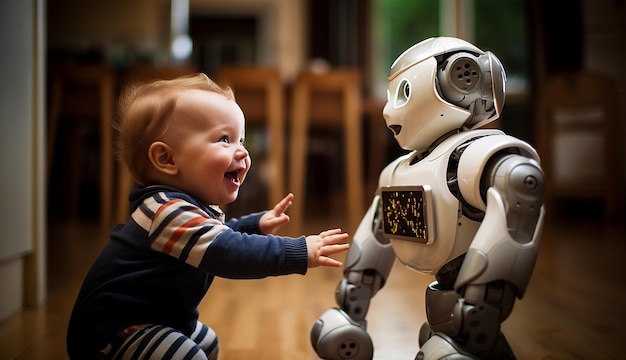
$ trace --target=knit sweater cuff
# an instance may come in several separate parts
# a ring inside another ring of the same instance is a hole
[[[302,274],[302,275],[306,274],[308,267],[308,254],[305,236],[301,236],[301,237],[293,239],[288,239],[285,243],[285,255],[286,261],[285,266],[289,273],[293,273]]]

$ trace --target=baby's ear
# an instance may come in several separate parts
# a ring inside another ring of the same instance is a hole
[[[151,144],[148,150],[149,158],[153,166],[158,172],[163,173],[167,175],[173,176],[177,174],[179,170],[174,160],[173,155],[173,149],[167,144],[163,142],[158,141]]]

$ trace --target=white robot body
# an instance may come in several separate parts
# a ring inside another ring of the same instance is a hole
[[[432,220],[429,228],[431,239],[424,243],[405,238],[394,237],[393,234],[385,234],[391,241],[397,258],[405,265],[417,271],[428,274],[435,274],[442,265],[466,252],[477,230],[481,223],[474,221],[462,216],[459,201],[450,191],[447,184],[447,173],[448,161],[452,152],[459,146],[473,138],[482,136],[503,134],[498,130],[476,130],[456,134],[446,139],[422,160],[415,162],[416,152],[411,153],[397,159],[386,167],[381,174],[379,181],[380,188],[384,189],[390,187],[424,185],[430,187],[430,207],[428,217]],[[457,231],[462,227],[464,231]]]
[[[499,118],[504,102],[506,76],[500,62],[492,53],[483,51],[460,39],[442,37],[427,39],[408,49],[392,65],[388,78],[388,100],[383,110],[385,121],[400,146],[412,152],[390,163],[380,174],[378,192],[356,231],[344,265],[344,277],[334,291],[338,307],[326,311],[314,325],[311,334],[312,345],[320,358],[342,360],[367,360],[374,356],[373,344],[367,332],[366,317],[372,297],[384,287],[395,259],[420,273],[434,275],[436,279],[426,290],[426,314],[428,320],[420,330],[418,359],[509,359],[515,356],[499,327],[512,311],[516,299],[523,296],[535,265],[544,215],[543,204],[544,180],[536,151],[528,144],[499,130],[478,128]]]

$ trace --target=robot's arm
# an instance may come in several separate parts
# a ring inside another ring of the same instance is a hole
[[[371,298],[384,286],[392,267],[395,256],[389,240],[382,236],[379,198],[378,194],[374,199],[369,209],[365,215],[354,236],[352,244],[345,261],[344,272],[344,278],[338,285],[336,292],[336,300],[338,305],[353,319],[365,327],[366,323],[365,319]]]
[[[534,268],[543,221],[543,204],[545,185],[543,176],[536,153],[528,144],[507,135],[500,135],[477,140],[464,151],[459,162],[459,188],[463,197],[472,205],[485,212],[485,217],[468,250],[461,273],[458,277],[455,285],[455,289],[475,283],[502,280],[512,284],[515,288],[517,297],[522,297]]]
[[[371,299],[384,285],[391,270],[395,257],[392,247],[388,240],[382,236],[379,214],[379,196],[376,196],[354,235],[352,243],[344,264],[344,277],[337,286],[335,293],[336,300],[339,307],[326,311],[315,324],[311,333],[312,346],[320,357],[326,359],[371,359],[373,355],[373,346],[370,338],[366,331],[366,317]]]
[[[463,197],[474,206],[485,211],[485,216],[465,257],[454,287],[460,298],[453,311],[453,325],[457,332],[457,338],[463,339],[464,347],[474,354],[497,351],[500,334],[500,323],[506,319],[512,310],[516,298],[522,297],[528,284],[536,261],[543,218],[544,178],[535,152],[530,146],[516,139],[504,135],[478,140],[467,148],[461,157],[459,164],[460,189]]]

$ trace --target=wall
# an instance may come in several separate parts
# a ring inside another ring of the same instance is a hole
[[[37,305],[43,302],[45,294],[45,266],[43,168],[43,87],[42,83],[43,63],[39,56],[43,47],[43,0],[38,1],[0,2],[0,49],[3,55],[0,59],[0,152],[0,165],[4,173],[0,180],[0,212],[3,224],[0,228],[0,285],[3,293],[0,299],[0,321],[27,305]]]

